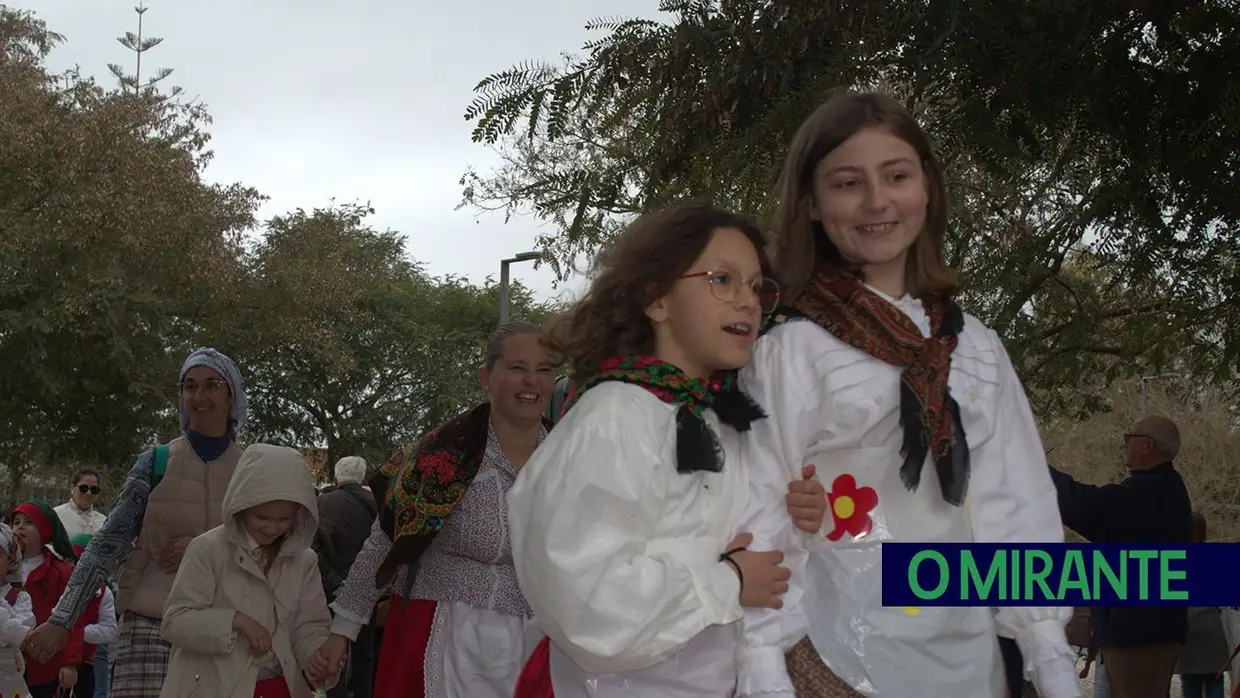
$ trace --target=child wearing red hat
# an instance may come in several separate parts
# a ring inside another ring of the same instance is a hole
[[[24,557],[21,570],[23,588],[29,594],[37,624],[47,620],[65,588],[73,568],[64,560],[73,558],[74,553],[66,532],[59,518],[48,503],[39,501],[22,503],[13,510],[13,530],[24,542]],[[74,627],[65,646],[45,664],[27,653],[25,676],[32,698],[52,698],[60,687],[66,692],[77,683],[77,665],[82,662],[83,644],[83,624],[79,623]]]

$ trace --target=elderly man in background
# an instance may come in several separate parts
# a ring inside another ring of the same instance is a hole
[[[369,534],[377,513],[375,496],[363,485],[367,472],[367,462],[359,457],[346,457],[339,460],[334,467],[335,487],[323,492],[317,499],[320,524],[314,547],[319,557],[319,566],[328,602],[332,602]],[[329,698],[347,698],[351,693],[355,696],[370,696],[372,692],[373,640],[373,628],[368,625],[361,629],[352,645],[348,681],[342,680],[328,694]]]
[[[1192,538],[1192,506],[1184,481],[1173,465],[1182,443],[1178,429],[1172,420],[1159,416],[1148,416],[1138,421],[1123,437],[1125,461],[1130,475],[1120,483],[1097,486],[1081,483],[1052,467],[1051,471],[1064,524],[1088,540],[1099,543],[1150,543],[1187,544]],[[1182,607],[1095,607],[1092,622],[1094,644],[1099,647],[1112,698],[1166,698],[1176,662],[1188,632],[1187,610]]]

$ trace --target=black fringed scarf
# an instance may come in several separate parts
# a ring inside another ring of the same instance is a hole
[[[758,405],[740,390],[735,371],[721,372],[707,381],[692,379],[674,365],[649,356],[627,356],[602,361],[597,372],[581,384],[565,402],[565,412],[590,388],[603,382],[616,381],[641,386],[666,403],[679,405],[676,415],[677,431],[677,469],[681,474],[701,471],[720,472],[724,465],[716,437],[707,425],[704,416],[704,409],[712,409],[721,421],[740,432],[748,431],[752,422],[766,416]]]

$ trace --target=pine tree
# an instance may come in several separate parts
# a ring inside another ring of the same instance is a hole
[[[143,16],[148,8],[141,3],[133,9],[138,16],[138,33],[128,32],[116,39],[121,45],[135,54],[136,60],[135,73],[128,75],[120,64],[112,63],[108,64],[109,69],[119,82],[122,88],[137,93],[153,88],[157,83],[167,78],[174,71],[169,68],[161,68],[156,71],[154,76],[143,83],[142,78],[142,59],[144,53],[162,43],[163,39],[159,37],[143,37]],[[170,93],[174,95],[180,92],[180,88],[174,87]]]

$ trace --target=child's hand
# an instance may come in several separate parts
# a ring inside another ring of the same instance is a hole
[[[782,608],[782,602],[780,598],[789,588],[790,570],[779,565],[783,560],[783,553],[777,550],[757,552],[745,549],[752,541],[752,535],[748,533],[740,533],[727,547],[724,560],[733,566],[741,584],[740,599],[742,606],[751,607]]]
[[[72,666],[64,666],[59,671],[58,677],[60,687],[64,689],[69,689],[74,687],[77,683],[78,675],[76,667]]]
[[[329,674],[329,670],[330,660],[324,655],[322,647],[311,656],[306,672],[307,680],[316,688],[321,687],[325,682]]]
[[[801,480],[794,481],[789,484],[786,500],[787,510],[796,527],[808,533],[816,534],[821,528],[827,512],[827,499],[825,489],[814,477],[816,470],[815,466],[811,464],[803,467]]]
[[[253,618],[237,610],[234,616],[232,627],[242,635],[248,641],[251,653],[261,655],[270,651],[272,645],[270,632]]]
[[[312,670],[316,667],[316,660],[321,658],[324,662],[321,669],[321,673],[324,678],[338,675],[347,653],[348,647],[348,639],[338,634],[331,634],[315,653],[310,662]]]

